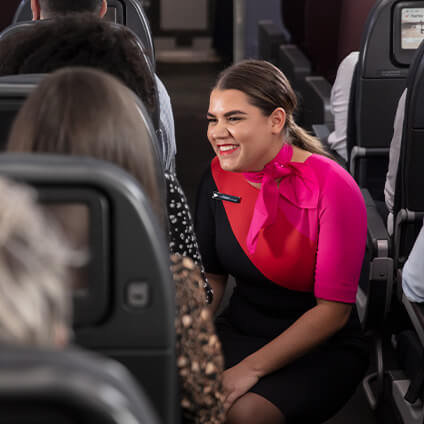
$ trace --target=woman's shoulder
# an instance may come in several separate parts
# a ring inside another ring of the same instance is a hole
[[[337,190],[343,187],[348,188],[356,192],[360,191],[359,187],[354,179],[349,172],[334,160],[323,155],[313,154],[307,159],[307,163],[313,168],[321,187],[327,190],[332,188]]]

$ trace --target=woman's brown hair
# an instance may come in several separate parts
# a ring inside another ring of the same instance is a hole
[[[304,150],[326,156],[329,156],[318,139],[310,135],[295,123],[294,115],[297,105],[297,101],[296,96],[289,82],[283,73],[276,67],[268,62],[260,60],[246,60],[235,64],[224,70],[219,76],[215,88],[220,90],[233,89],[238,90],[246,94],[251,104],[259,108],[265,116],[269,116],[276,108],[281,107],[286,111],[285,137],[288,142]]]
[[[139,101],[134,93],[112,76],[100,71],[88,68],[65,68],[51,74],[43,79],[21,108],[12,127],[7,146],[7,151],[67,154],[82,156],[89,156],[114,163],[133,175],[144,189],[161,223],[165,222],[165,206],[162,201],[162,191],[158,161],[155,155],[147,126],[139,106]]]

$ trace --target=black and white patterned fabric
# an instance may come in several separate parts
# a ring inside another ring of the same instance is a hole
[[[201,257],[194,229],[193,221],[185,195],[179,182],[176,175],[172,173],[165,173],[167,189],[167,198],[169,229],[169,245],[171,254],[178,254],[192,259],[200,267],[203,280],[207,303],[211,303],[213,296],[213,292],[207,281],[202,263]]]

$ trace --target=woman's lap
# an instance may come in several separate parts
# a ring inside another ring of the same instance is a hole
[[[366,350],[341,338],[335,339],[330,343],[326,343],[287,366],[262,378],[250,391],[264,397],[278,407],[284,415],[287,423],[321,422],[335,414],[351,397],[366,371],[368,364],[368,356]],[[267,343],[265,339],[255,338],[239,333],[227,322],[220,320],[217,323],[217,332],[222,342],[226,368],[236,365],[241,360]]]

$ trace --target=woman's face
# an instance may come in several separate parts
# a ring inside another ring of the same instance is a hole
[[[207,116],[209,124],[207,136],[224,170],[236,172],[259,171],[277,155],[283,143],[282,135],[276,129],[273,115],[265,116],[260,109],[250,104],[247,95],[241,91],[232,89],[224,90],[215,89],[211,92],[209,108]]]

